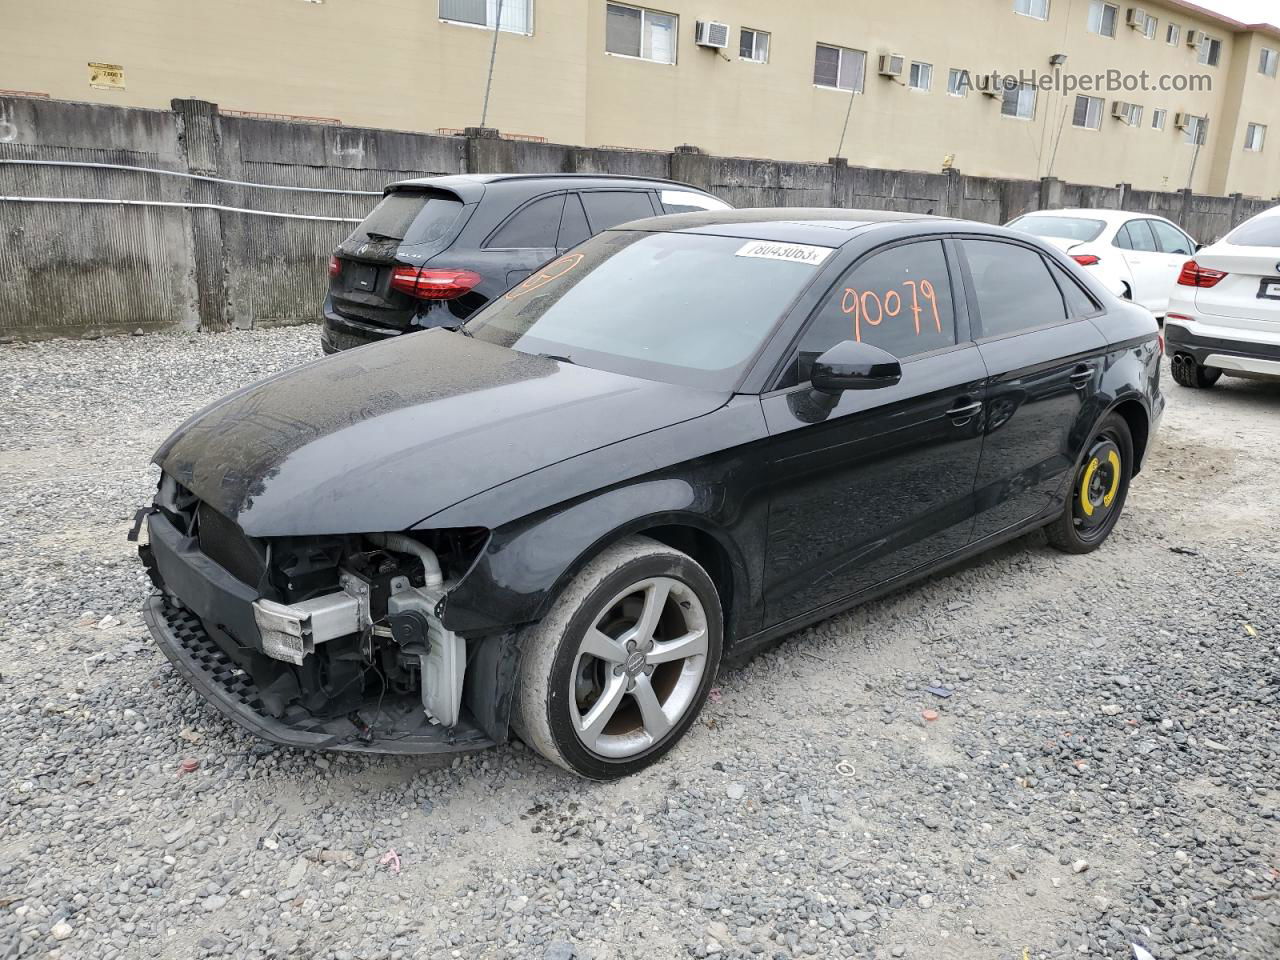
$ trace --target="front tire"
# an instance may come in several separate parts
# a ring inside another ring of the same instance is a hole
[[[1190,355],[1174,356],[1171,366],[1172,375],[1175,382],[1184,387],[1196,389],[1207,389],[1213,387],[1222,375],[1222,370],[1198,364]]]
[[[594,780],[611,780],[637,772],[664,756],[691,726],[703,706],[719,667],[723,641],[723,621],[718,593],[708,574],[688,555],[645,537],[634,537],[608,548],[588,563],[560,594],[543,620],[524,629],[518,639],[522,652],[511,724],[521,739],[545,758],[571,772]]]
[[[1123,417],[1113,413],[1105,417],[1095,429],[1084,456],[1073,477],[1071,495],[1061,515],[1045,529],[1050,546],[1067,553],[1084,554],[1097,549],[1109,536],[1119,519],[1127,496],[1134,458],[1131,431]]]

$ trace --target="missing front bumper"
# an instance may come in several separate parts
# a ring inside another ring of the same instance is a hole
[[[162,593],[156,592],[144,603],[144,619],[159,648],[191,686],[224,716],[263,739],[286,746],[315,749],[397,754],[422,754],[470,751],[492,746],[494,741],[482,730],[464,718],[450,729],[432,723],[424,716],[420,703],[400,698],[377,698],[341,718],[319,719],[297,706],[279,718],[267,714],[257,683],[214,642],[196,616],[170,602]]]

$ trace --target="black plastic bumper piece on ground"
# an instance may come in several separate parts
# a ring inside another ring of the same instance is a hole
[[[147,599],[142,614],[156,644],[191,686],[224,716],[263,739],[285,746],[309,749],[411,755],[470,751],[492,746],[494,742],[478,728],[462,723],[450,730],[430,723],[420,709],[398,702],[368,711],[361,724],[350,719],[318,720],[309,715],[295,723],[265,714],[255,681],[212,640],[197,617],[173,604],[159,591]]]

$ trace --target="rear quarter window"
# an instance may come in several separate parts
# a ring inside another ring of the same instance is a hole
[[[728,204],[708,195],[686,190],[662,189],[659,195],[660,202],[664,212],[670,214],[705,211],[714,211],[732,209]]]
[[[413,244],[436,242],[447,235],[456,223],[464,207],[462,201],[454,195],[442,192],[398,190],[385,196],[351,235],[349,240],[356,242],[391,239]]]

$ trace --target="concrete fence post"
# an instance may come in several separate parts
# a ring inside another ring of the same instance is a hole
[[[1180,210],[1178,222],[1186,228],[1192,212],[1193,200],[1194,195],[1192,190],[1187,187],[1178,191],[1180,198]]]
[[[830,197],[829,206],[836,207],[841,207],[841,181],[848,173],[848,162],[846,158],[840,157],[833,157],[828,159],[827,163],[830,169]]]
[[[1243,194],[1238,192],[1230,195],[1231,203],[1230,221],[1229,230],[1240,224],[1242,218],[1240,213],[1243,199]]]
[[[197,312],[200,330],[221,331],[229,329],[231,320],[226,284],[226,270],[221,212],[213,209],[191,209],[192,248],[197,292]],[[218,158],[221,135],[217,104],[195,99],[173,99],[170,104],[177,123],[180,154],[187,172],[209,176],[219,176]],[[219,203],[218,185],[209,181],[189,180],[187,188],[188,203]]]
[[[1055,177],[1043,177],[1040,182],[1039,210],[1061,209],[1063,205],[1063,182]]]
[[[1119,193],[1117,209],[1126,210],[1130,210],[1130,196],[1132,189],[1132,185],[1128,183],[1121,183],[1116,185]]]
[[[939,215],[958,218],[963,216],[964,180],[962,173],[956,168],[948,168],[945,172],[947,176],[943,200],[943,209],[939,211]]]
[[[691,184],[709,192],[715,193],[711,165],[713,160],[699,147],[687,144],[676,146],[672,153],[670,161],[672,179],[681,182]]]

